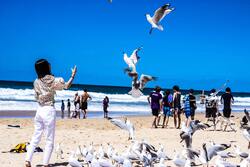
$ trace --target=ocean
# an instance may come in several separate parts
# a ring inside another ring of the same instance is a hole
[[[147,88],[143,91],[144,95],[138,98],[134,98],[127,94],[131,88],[129,87],[107,86],[95,85],[87,85],[73,84],[69,90],[58,91],[55,98],[56,101],[55,106],[58,111],[60,110],[61,106],[61,100],[64,100],[66,106],[66,100],[69,99],[71,100],[71,110],[74,110],[73,101],[74,95],[77,91],[80,94],[82,94],[84,88],[86,88],[93,100],[89,101],[88,109],[90,117],[103,117],[102,106],[102,101],[105,96],[108,96],[110,100],[110,104],[108,110],[112,116],[125,116],[132,115],[136,116],[147,115],[151,115],[150,107],[147,101],[147,97],[149,93],[154,89],[150,88]],[[0,117],[9,117],[2,113],[5,112],[18,111],[26,115],[25,112],[35,111],[38,105],[34,97],[33,83],[31,82],[0,81]],[[233,93],[235,101],[232,107],[232,112],[242,112],[246,108],[250,108],[250,93],[244,93],[236,92],[238,93]],[[201,92],[200,90],[195,90],[195,94],[197,98],[197,102],[198,106],[197,111],[200,112],[204,112],[205,108],[203,104],[200,104],[199,99]],[[182,90],[182,94],[185,95],[187,92],[187,90]],[[220,103],[219,109],[222,110],[222,107]],[[209,94],[206,91],[205,94]]]

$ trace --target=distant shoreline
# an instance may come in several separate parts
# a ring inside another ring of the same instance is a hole
[[[31,118],[35,117],[36,111],[37,110],[0,110],[0,119],[11,118]],[[110,111],[109,114],[110,117],[120,117],[125,116],[132,117],[151,116],[152,116],[151,111],[139,112],[133,112],[115,111]],[[89,111],[87,114],[88,118],[92,118],[90,119],[97,118],[103,118],[103,111]],[[233,110],[232,115],[239,115],[243,114],[243,111],[234,111]],[[196,115],[204,115],[205,118],[204,112],[200,111],[196,111]],[[57,118],[61,118],[61,111],[59,110],[57,110]],[[65,111],[64,114],[64,118],[68,119],[67,118],[67,111]],[[82,112],[81,114],[81,120],[82,118]]]
[[[31,118],[35,117],[36,111],[37,110],[0,110],[0,119],[7,118]],[[130,116],[151,116],[151,112],[133,112],[115,111],[111,111],[110,113],[109,111],[109,116],[112,117]],[[103,111],[89,111],[87,114],[88,117],[91,118],[103,118]],[[57,117],[60,118],[61,118],[61,111],[59,110],[57,110]],[[67,111],[64,112],[64,117],[67,118]],[[82,114],[81,117],[82,119]]]
[[[72,84],[70,90],[82,90],[85,88],[90,90],[94,90],[94,92],[101,92],[105,93],[110,91],[114,92],[114,94],[118,92],[120,93],[121,89],[123,93],[126,93],[130,91],[131,89],[131,87],[127,86],[109,85],[100,85],[82,84]],[[29,81],[22,81],[4,80],[0,80],[0,88],[12,88],[14,87],[19,88],[23,88],[23,89],[28,87],[32,89],[33,87],[33,82]],[[236,96],[244,97],[248,97],[250,96],[250,92],[233,92],[233,95]],[[144,94],[147,94],[153,90],[155,88],[149,87],[144,89]],[[203,90],[195,89],[195,94],[201,94]],[[186,94],[188,93],[188,89],[181,89],[182,94]],[[205,95],[206,94],[208,94],[211,92],[208,90],[204,90]],[[173,90],[170,88],[166,88],[162,87],[162,89],[167,90]],[[103,87],[104,88],[107,90],[104,92],[103,92]],[[223,91],[218,94],[221,95]],[[102,90],[102,91],[98,91],[98,90]]]

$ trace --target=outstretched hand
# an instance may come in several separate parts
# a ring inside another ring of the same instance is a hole
[[[73,79],[77,71],[77,69],[76,64],[73,69],[71,69],[72,74],[71,77],[73,77]]]

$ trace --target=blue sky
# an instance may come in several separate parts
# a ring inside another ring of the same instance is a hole
[[[143,49],[140,53],[141,60],[138,64],[137,69],[139,73],[149,74],[159,77],[158,81],[150,83],[148,86],[152,87],[158,85],[169,88],[178,83],[181,88],[208,89],[220,87],[226,80],[230,80],[229,86],[235,91],[250,91],[250,72],[249,68],[250,58],[250,0],[192,0],[188,1],[182,0],[177,1],[149,0],[113,0],[112,5],[105,0],[1,0],[0,5],[0,80],[33,81],[36,77],[34,70],[34,62],[40,58],[46,58],[51,62],[53,73],[57,76],[62,76],[66,78],[70,76],[70,67],[75,64],[79,67],[75,83],[86,84],[130,86],[131,81],[122,71],[126,65],[123,60],[122,52],[126,51],[129,55],[136,47],[143,45]],[[145,18],[145,13],[153,14],[157,8],[169,1],[176,10],[169,14],[161,23],[164,28],[164,32],[154,31],[152,35],[148,34],[150,27]]]

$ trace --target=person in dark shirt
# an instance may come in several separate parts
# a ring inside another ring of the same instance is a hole
[[[191,116],[191,120],[194,120],[195,112],[195,111],[197,108],[196,101],[196,97],[193,95],[194,91],[193,89],[190,89],[189,92],[190,108],[191,114],[190,112]]]
[[[104,114],[104,118],[108,118],[108,110],[107,109],[109,105],[109,99],[107,95],[103,100],[103,108]]]
[[[167,127],[170,115],[171,116],[173,116],[172,109],[172,105],[173,97],[169,90],[166,90],[165,93],[164,98],[163,96],[162,104],[161,106],[163,110],[164,116],[162,127],[163,129],[166,126]],[[166,120],[166,124],[165,126],[165,122]],[[167,121],[166,119],[167,116]]]
[[[223,115],[224,119],[221,124],[221,130],[225,131],[226,131],[227,126],[229,126],[233,131],[237,131],[231,126],[230,115],[231,117],[231,105],[234,101],[233,95],[231,94],[231,90],[228,86],[226,89],[226,91],[221,97],[221,102],[223,105]],[[223,127],[224,121],[226,124],[224,128],[224,130],[222,129]]]
[[[173,90],[174,92],[173,97],[173,101],[174,117],[174,124],[175,128],[179,129],[180,128],[181,120],[181,95],[179,86],[175,85],[174,87],[173,85]],[[178,117],[178,121],[177,123],[177,119]],[[178,122],[178,127],[177,125]]]
[[[157,128],[157,121],[160,109],[160,105],[162,97],[161,93],[160,95],[161,88],[157,86],[155,89],[155,91],[151,92],[148,98],[148,102],[151,106],[152,112],[153,117],[154,115],[154,119],[152,123],[152,127]]]
[[[68,99],[67,102],[68,116],[69,119],[70,117],[71,111],[70,110],[71,106],[70,99]]]
[[[64,113],[65,107],[64,100],[62,100],[61,103],[61,118],[64,119]]]
[[[228,87],[227,86],[226,91],[221,97],[221,103],[222,103],[224,107],[223,108],[223,116],[227,118],[230,118],[231,112],[231,105],[234,101],[234,99],[231,93],[231,89]]]
[[[207,122],[205,123],[209,123],[208,122],[212,116],[213,127],[214,125],[214,132],[216,129],[216,125],[215,121],[217,116],[218,108],[218,99],[217,94],[215,89],[213,89],[209,92],[211,92],[209,96],[206,99],[205,105],[206,111],[205,110],[206,115],[205,117],[207,118]]]

